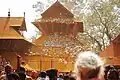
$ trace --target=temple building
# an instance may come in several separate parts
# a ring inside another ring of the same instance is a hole
[[[41,45],[41,43],[43,43],[49,35],[58,34],[64,35],[68,35],[73,38],[75,38],[78,32],[83,32],[83,23],[78,20],[75,19],[73,14],[68,10],[58,1],[57,1],[43,13],[41,14],[42,18],[39,19],[32,23],[42,32],[42,33],[41,37],[37,40],[34,42],[39,44],[37,45]]]
[[[52,6],[48,8],[45,12],[41,14],[42,18],[38,19],[33,22],[32,22],[42,33],[40,38],[36,40],[32,43],[30,43],[24,39],[21,33],[20,32],[26,30],[25,17],[11,17],[9,13],[8,16],[9,17],[0,17],[0,41],[0,54],[8,60],[14,68],[17,68],[17,59],[17,55],[18,53],[21,57],[20,61],[25,63],[23,64],[25,65],[27,64],[30,70],[35,69],[33,70],[43,71],[53,68],[58,69],[59,72],[66,72],[73,71],[74,63],[74,58],[78,52],[78,48],[82,47],[81,46],[81,44],[79,40],[77,40],[77,34],[82,33],[83,31],[83,23],[78,20],[75,19],[73,14],[58,1],[56,1]]]
[[[103,57],[104,61],[105,59],[105,64],[108,65],[113,65],[120,66],[120,33],[111,43],[101,54],[100,52],[100,56]]]
[[[17,65],[16,59],[17,61],[17,55],[19,54],[23,54],[29,52],[29,49],[32,45],[30,42],[26,41],[21,33],[22,31],[26,31],[26,27],[25,16],[21,17],[12,17],[10,16],[10,12],[8,12],[8,17],[0,17],[0,55],[1,55],[0,59],[1,57],[0,61],[3,60],[6,62],[9,62],[15,69],[16,67],[16,63]],[[2,63],[1,62],[1,66],[6,64]]]
[[[46,11],[41,14],[42,17],[39,19],[38,19],[33,22],[32,23],[42,32],[41,37],[34,42],[34,44],[40,48],[38,49],[33,48],[30,50],[37,55],[40,56],[40,62],[38,63],[40,68],[40,70],[44,71],[45,70],[50,69],[48,68],[53,68],[57,69],[61,72],[68,72],[73,70],[74,61],[73,58],[74,58],[76,54],[78,49],[77,47],[79,46],[80,48],[81,44],[80,41],[77,40],[76,37],[78,33],[82,33],[83,31],[83,23],[78,20],[75,19],[73,14],[58,1],[57,0],[54,4],[49,7]],[[34,64],[34,60],[30,62],[33,62]],[[76,51],[75,48],[76,48],[77,49]],[[32,60],[31,58],[30,60]]]

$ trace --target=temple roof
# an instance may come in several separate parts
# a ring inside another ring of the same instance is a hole
[[[42,16],[42,18],[73,18],[75,16],[67,9],[58,1],[57,1],[43,13],[41,14]]]
[[[23,17],[0,17],[0,38],[5,39],[21,39],[22,37],[19,33],[19,31],[25,31],[26,29],[25,18]]]
[[[67,24],[68,23],[62,23],[52,22],[54,23],[50,22],[34,22],[36,23],[32,23],[37,27],[38,27],[38,29],[44,34],[42,35],[47,35],[52,34],[56,32],[66,34],[73,34],[75,37],[77,33],[82,32],[83,32],[83,23],[81,22],[75,22]]]
[[[0,32],[6,30],[8,30],[12,27],[18,30],[25,31],[26,29],[25,18],[23,17],[0,17]]]
[[[20,35],[17,31],[12,28],[11,28],[8,33],[8,31],[6,32],[7,31],[1,32],[0,33],[0,39],[24,39],[24,37]]]
[[[26,26],[25,19],[24,17],[13,17],[7,16],[9,17],[0,17],[0,52],[28,52],[29,49],[32,45],[33,47],[33,44],[25,40],[24,41],[24,37],[20,34],[20,31],[24,31],[26,30]]]
[[[41,13],[42,17],[42,18],[36,20],[32,23],[42,32],[41,37],[33,42],[40,48],[38,48],[35,47],[30,50],[37,53],[34,54],[41,54],[45,55],[49,57],[65,57],[72,56],[71,59],[73,56],[71,52],[73,51],[69,52],[72,55],[69,55],[66,51],[66,46],[72,46],[72,47],[77,45],[81,46],[80,41],[74,40],[76,39],[76,35],[80,32],[83,32],[83,22],[81,22],[75,19],[73,14],[68,10],[60,3],[58,2],[60,1],[57,1],[42,14]]]
[[[83,32],[83,22],[81,22],[75,19],[73,14],[68,10],[58,1],[56,1],[53,5],[46,10],[42,15],[41,13],[42,17],[43,18],[38,19],[33,22],[32,23],[41,31],[43,35],[47,36],[51,34],[58,33],[66,35],[71,34],[75,37],[77,34],[77,33],[82,32]]]
[[[57,1],[43,13],[41,14],[42,16],[42,18],[38,19],[33,22],[32,23],[44,34],[42,35],[47,35],[47,36],[51,34],[58,33],[62,34],[61,33],[66,35],[71,34],[75,37],[77,33],[82,32],[83,32],[83,22],[81,22],[75,19],[73,14],[67,9],[58,1]]]
[[[120,33],[112,42],[118,44],[116,43],[120,43]]]
[[[35,46],[33,44],[23,39],[0,39],[0,52],[19,52],[17,53],[21,52],[22,53],[29,52],[29,49],[33,46]]]
[[[104,59],[106,64],[108,64],[112,65],[110,64],[115,65],[120,65],[120,33],[115,39],[111,41],[111,44],[104,49],[105,50],[101,52],[100,55],[102,58],[103,56],[103,61]]]

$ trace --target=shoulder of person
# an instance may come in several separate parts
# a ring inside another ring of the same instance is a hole
[[[6,74],[2,75],[1,74],[0,78],[6,77]]]
[[[39,77],[35,80],[40,80],[40,77]]]
[[[33,80],[32,77],[26,75],[26,80]]]
[[[97,77],[93,78],[89,80],[101,80]]]
[[[6,74],[0,76],[0,80],[5,79],[6,79]]]

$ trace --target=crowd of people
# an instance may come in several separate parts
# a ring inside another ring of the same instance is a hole
[[[0,71],[0,80],[119,80],[119,73],[118,69],[117,69],[113,66],[111,65],[109,69],[108,68],[107,72],[104,66],[104,63],[98,55],[93,52],[89,51],[85,52],[79,53],[76,59],[74,67],[74,71],[72,72],[63,73],[61,72],[57,72],[59,71],[55,69],[51,69],[41,72],[34,71],[28,72],[26,71],[24,67],[20,66],[18,70],[14,70],[12,66],[9,64],[6,65],[4,71]]]

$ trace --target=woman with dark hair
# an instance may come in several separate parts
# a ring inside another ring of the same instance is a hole
[[[111,69],[108,71],[107,76],[107,80],[119,80],[119,74],[117,70],[117,69],[114,68],[114,66],[111,66]]]

